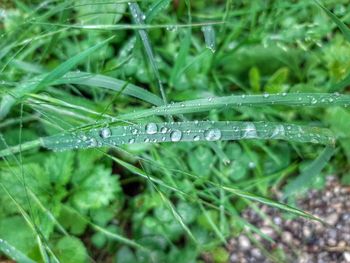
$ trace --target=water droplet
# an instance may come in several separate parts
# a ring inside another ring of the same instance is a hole
[[[95,138],[91,138],[89,144],[90,147],[97,147],[98,145],[98,143],[96,139]]]
[[[108,138],[110,137],[112,133],[110,128],[106,127],[104,128],[102,128],[99,134],[101,138]]]
[[[240,97],[243,99],[247,98],[246,97],[246,95],[244,94]]]
[[[271,138],[280,137],[285,135],[285,130],[283,125],[277,125],[274,130],[271,136]]]
[[[133,129],[132,132],[133,135],[135,135],[139,132],[138,131],[137,129]]]
[[[195,141],[199,141],[200,140],[200,136],[197,135],[193,137],[194,142]]]
[[[157,133],[158,129],[157,124],[153,123],[148,123],[146,126],[146,133],[149,134],[153,134]]]
[[[134,140],[136,139],[132,138],[130,140],[129,138],[129,143],[132,144],[136,141]]]
[[[255,163],[251,161],[251,162],[248,163],[248,167],[251,169],[253,169],[257,166],[256,165]]]
[[[311,141],[311,143],[315,143],[316,144],[320,142],[315,138],[312,138]]]
[[[268,98],[270,95],[268,93],[264,93],[263,96],[264,98]]]
[[[316,104],[318,102],[316,98],[312,98],[311,100],[311,104]]]
[[[164,134],[165,133],[169,130],[168,129],[167,127],[162,127],[160,130],[160,132]]]
[[[256,138],[257,136],[257,131],[255,125],[252,123],[247,123],[245,129],[244,128],[243,138]]]
[[[174,130],[172,133],[171,131],[170,138],[172,142],[177,142],[181,140],[182,136],[182,132],[179,130]]]
[[[212,129],[208,129],[207,131],[205,131],[204,135],[206,140],[209,141],[215,141],[220,139],[222,134],[220,130],[216,128]]]
[[[284,92],[283,91],[282,96],[287,96],[287,94],[288,93]]]

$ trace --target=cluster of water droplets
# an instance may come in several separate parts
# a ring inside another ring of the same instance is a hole
[[[128,2],[129,8],[133,18],[137,24],[144,24],[144,20],[146,19],[146,15],[142,12],[137,3],[132,2]]]
[[[289,124],[283,124],[264,122],[250,122],[228,121],[224,122],[216,121],[193,121],[189,122],[181,122],[151,123],[134,125],[94,128],[84,132],[75,132],[48,137],[43,139],[43,144],[48,148],[55,150],[61,150],[102,147],[111,147],[125,144],[144,143],[173,142],[188,141],[192,142],[203,141],[233,140],[248,139],[279,139],[295,141],[328,144],[334,143],[334,137],[323,129]]]
[[[21,258],[17,259],[17,255],[16,251],[13,246],[9,244],[6,240],[0,239],[0,247],[3,249],[0,249],[0,251],[2,250],[3,252],[9,256],[14,260],[21,260],[19,259]]]

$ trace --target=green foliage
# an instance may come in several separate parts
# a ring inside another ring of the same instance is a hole
[[[201,253],[205,253],[216,262],[228,262],[229,255],[223,246],[231,236],[243,231],[270,239],[258,229],[240,217],[240,212],[255,201],[276,207],[283,211],[315,220],[319,219],[297,208],[275,201],[272,192],[279,191],[291,200],[300,188],[321,187],[325,175],[331,172],[340,175],[343,183],[349,183],[348,163],[350,159],[349,137],[350,103],[348,88],[350,81],[348,14],[350,6],[346,1],[177,1],[163,0],[127,2],[123,0],[3,1],[0,11],[0,218],[0,255],[21,262],[168,262],[199,262]],[[277,251],[275,257],[283,259],[283,251]]]

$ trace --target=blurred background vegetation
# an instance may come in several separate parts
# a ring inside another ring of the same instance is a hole
[[[190,120],[230,120],[288,122],[330,128],[339,138],[333,158],[319,163],[316,167],[314,161],[322,152],[323,146],[277,141],[259,141],[217,142],[214,146],[201,142],[127,145],[119,148],[81,150],[58,153],[37,148],[4,158],[0,162],[0,250],[3,256],[25,262],[37,261],[84,262],[200,262],[203,251],[211,254],[215,262],[227,262],[229,254],[222,246],[230,236],[234,236],[244,229],[254,232],[260,231],[239,216],[251,202],[224,190],[220,185],[225,184],[263,196],[274,198],[288,186],[292,194],[288,202],[293,205],[295,196],[311,188],[323,188],[326,175],[336,174],[345,185],[350,183],[349,163],[350,157],[350,113],[348,108],[333,107],[325,109],[315,108],[272,107],[267,105],[259,108],[242,107],[187,115]],[[112,36],[112,40],[75,66],[73,71],[94,73],[125,81],[159,95],[158,81],[151,64],[156,63],[168,102],[227,95],[296,92],[333,92],[336,84],[340,93],[348,92],[347,77],[350,71],[350,54],[349,33],[341,32],[329,15],[312,0],[289,1],[249,0],[183,1],[158,0],[137,2],[145,15],[144,23],[152,25],[147,31],[155,60],[150,61],[133,20],[126,1],[95,0],[53,1],[16,0],[0,2],[0,96],[4,96],[20,85],[25,85],[40,75],[47,73],[74,56]],[[149,104],[106,88],[78,83],[51,85],[22,99],[0,123],[1,149],[49,135],[100,119],[104,113],[114,116],[137,109],[150,108]],[[350,21],[350,3],[346,0],[328,0],[321,3],[347,25]],[[315,169],[298,184],[291,183],[313,164]],[[204,38],[202,25],[210,24],[211,33]],[[123,27],[110,27],[106,25],[123,25]]]

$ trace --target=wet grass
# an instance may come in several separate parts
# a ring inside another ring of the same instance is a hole
[[[0,203],[5,204],[0,210],[0,251],[5,256],[21,262],[69,262],[74,255],[74,262],[115,260],[121,262],[196,262],[204,251],[218,262],[227,262],[228,254],[219,247],[231,236],[243,230],[259,234],[271,242],[270,238],[240,217],[239,213],[253,201],[276,207],[287,213],[315,220],[321,220],[293,206],[292,197],[315,187],[323,187],[325,175],[337,171],[345,184],[350,181],[346,168],[350,157],[348,125],[350,98],[348,92],[350,65],[347,61],[350,57],[348,5],[337,0],[324,5],[318,1],[248,1],[203,2],[157,0],[132,2],[120,1],[21,1],[0,7],[0,121],[0,185]],[[281,203],[272,199],[272,191],[282,192],[291,203]],[[137,185],[137,192],[131,196],[126,193],[130,185]]]

